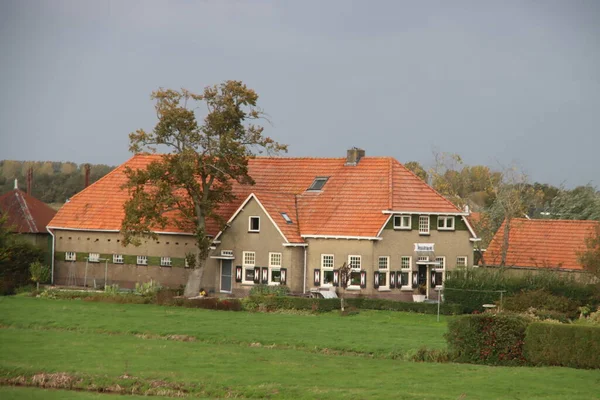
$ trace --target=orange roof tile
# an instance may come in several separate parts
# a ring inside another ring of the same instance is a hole
[[[577,260],[577,253],[585,249],[585,238],[590,235],[599,222],[595,221],[569,220],[551,220],[535,219],[533,220],[517,218],[511,220],[511,227],[509,233],[509,243],[505,266],[573,269],[578,270],[582,269]],[[492,240],[485,254],[486,263],[490,265],[499,265],[501,261],[501,253],[505,224],[504,222]]]
[[[15,189],[0,196],[0,212],[8,215],[8,225],[14,232],[23,233],[47,233],[46,227],[50,221],[55,216],[56,211],[46,204],[41,201],[18,189]]]
[[[220,206],[217,212],[227,221],[251,192],[255,194],[290,242],[301,242],[301,235],[323,235],[375,237],[388,217],[383,210],[447,213],[461,212],[457,208],[394,159],[389,157],[363,157],[356,166],[345,166],[346,158],[306,158],[258,157],[249,160],[249,173],[256,182],[253,186],[232,184],[236,200]],[[123,204],[128,196],[127,191],[120,189],[126,180],[124,167],[141,168],[161,156],[157,155],[137,155],[72,198],[58,213],[51,223],[53,227],[84,229],[119,230],[124,213]],[[316,192],[306,191],[316,177],[329,177],[322,190]],[[207,231],[211,234],[219,233],[219,227],[215,221],[207,221]],[[287,212],[294,222],[287,225],[280,212]],[[171,232],[181,232],[175,225],[164,229]]]

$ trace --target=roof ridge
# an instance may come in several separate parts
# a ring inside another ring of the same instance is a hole
[[[596,220],[586,220],[564,219],[557,219],[535,218],[523,218],[519,217],[517,218],[511,218],[514,220],[526,221],[545,222],[551,222],[572,223],[592,223],[596,224],[600,223],[600,221]]]

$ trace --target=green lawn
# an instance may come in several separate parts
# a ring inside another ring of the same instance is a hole
[[[33,388],[29,387],[8,387],[0,387],[0,398],[3,400],[21,400],[25,399],[32,400],[103,400],[123,400],[123,396],[115,395],[111,395],[100,393],[61,390]],[[126,400],[148,400],[148,396],[127,396]],[[169,399],[168,397],[153,396],[151,400],[162,400]]]
[[[475,399],[600,399],[600,372],[562,368],[517,368],[448,364],[420,363],[353,355],[327,355],[323,348],[391,354],[383,343],[403,351],[413,351],[421,345],[442,346],[445,323],[435,323],[435,316],[387,312],[364,312],[357,316],[341,317],[335,313],[316,315],[254,314],[160,307],[147,305],[120,305],[12,297],[0,299],[0,383],[21,376],[30,381],[35,374],[61,372],[74,378],[76,388],[119,386],[138,389],[137,393],[156,393],[156,383],[202,397],[338,398]],[[0,391],[1,398],[68,398],[59,395],[64,392],[4,387]],[[137,337],[134,333],[195,335],[203,339],[194,343]],[[95,398],[93,393],[66,392],[78,399]],[[314,345],[322,351],[313,352]]]

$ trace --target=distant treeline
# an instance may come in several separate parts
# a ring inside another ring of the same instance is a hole
[[[33,167],[32,195],[45,203],[63,203],[78,192],[84,189],[85,183],[85,164],[76,164],[72,162],[27,161],[1,160],[0,165],[0,195],[14,189],[14,179],[18,179],[18,186],[22,191],[27,191],[27,173],[30,167]],[[90,184],[96,181],[111,171],[114,167],[101,164],[90,164]]]

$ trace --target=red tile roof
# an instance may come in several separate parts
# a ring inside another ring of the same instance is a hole
[[[548,220],[536,219],[532,220],[517,218],[511,220],[511,227],[509,233],[509,244],[505,266],[572,269],[577,270],[583,269],[577,261],[577,253],[585,249],[585,240],[600,222],[594,221],[570,220]],[[488,265],[499,265],[501,261],[501,253],[505,224],[503,224],[493,238],[485,254],[485,260]]]
[[[220,206],[218,213],[228,220],[251,192],[255,194],[290,242],[302,241],[300,235],[322,235],[375,237],[389,216],[383,210],[447,213],[457,213],[461,211],[393,158],[385,157],[363,157],[356,166],[345,166],[346,158],[304,158],[258,157],[249,160],[249,173],[257,183],[252,186],[244,186],[234,183],[233,188],[237,200]],[[60,209],[50,225],[56,227],[97,230],[119,230],[124,213],[122,204],[128,199],[127,191],[120,188],[126,182],[125,167],[142,168],[160,155],[137,155],[76,195]],[[316,177],[328,177],[328,181],[320,192],[306,191]],[[213,220],[206,223],[209,234],[216,234],[220,228]],[[285,212],[292,218],[293,224],[286,224],[280,212]],[[176,226],[169,226],[165,230],[171,232],[181,232]]]
[[[0,196],[0,213],[8,215],[8,226],[12,227],[12,231],[20,233],[47,233],[46,227],[50,221],[55,216],[56,211],[41,201],[18,189],[15,189]]]

